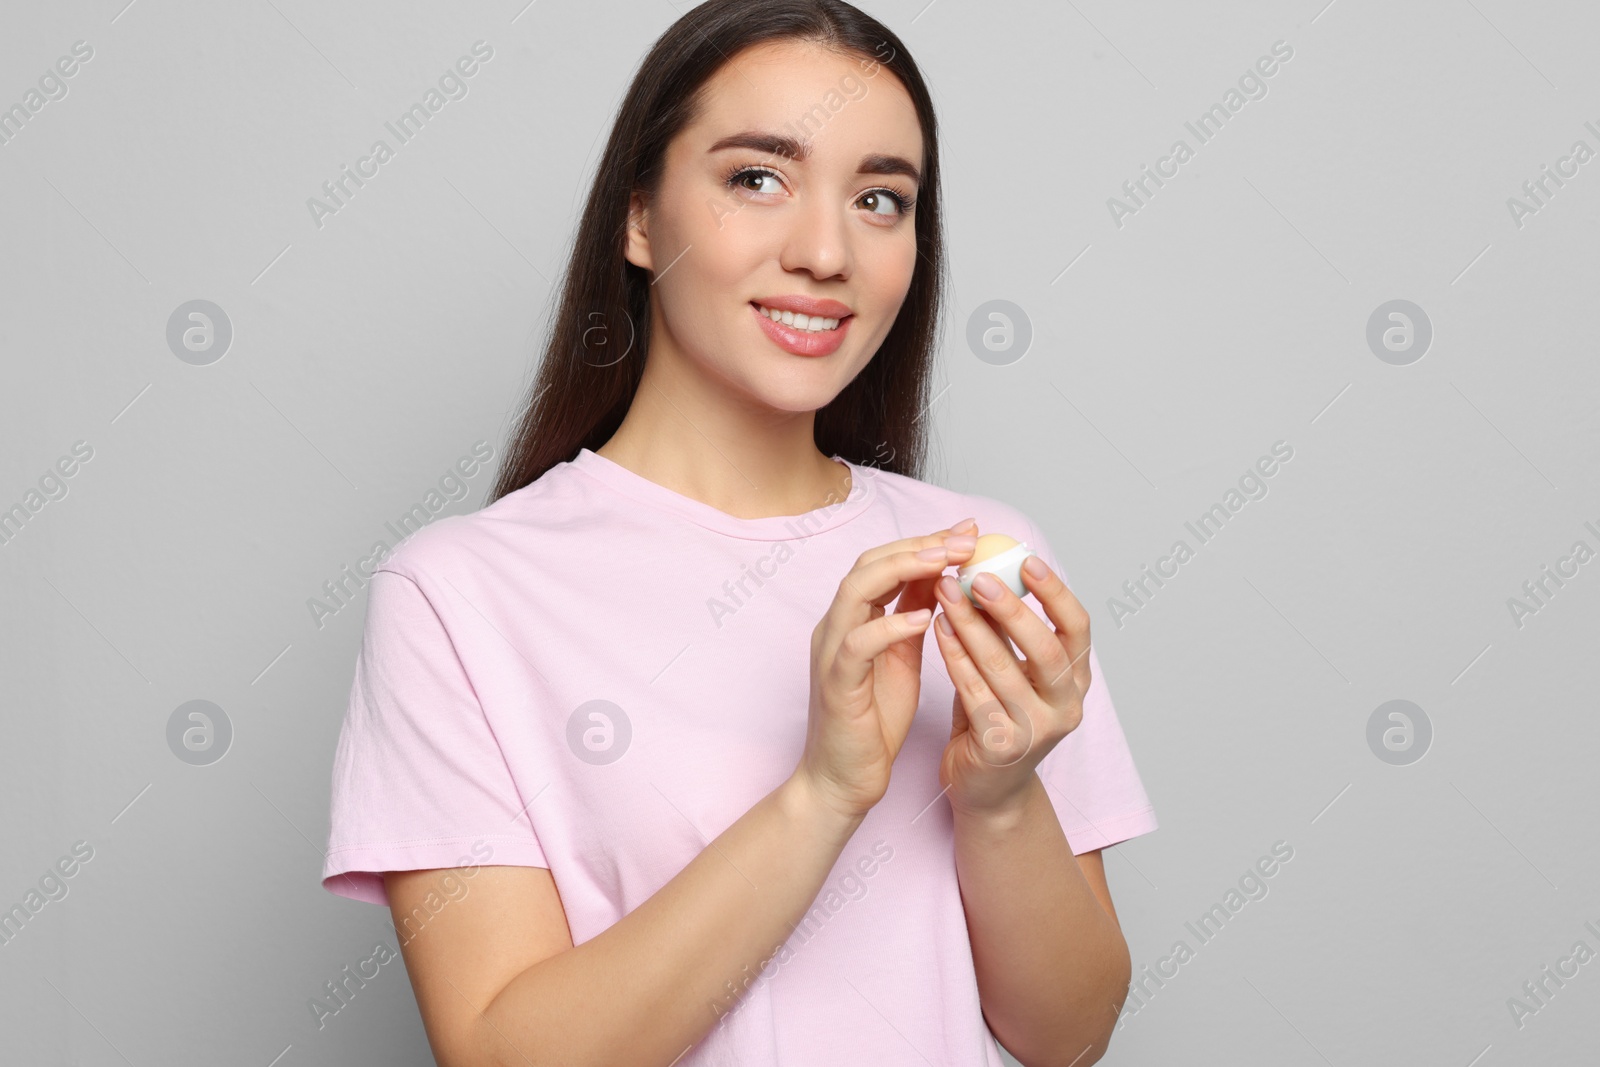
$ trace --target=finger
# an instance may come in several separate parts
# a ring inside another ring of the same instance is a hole
[[[953,579],[941,579],[937,587],[937,595],[958,636],[995,694],[1005,700],[1024,701],[1035,692],[1034,684],[1007,641],[1008,636],[1026,656],[1051,648],[1058,657],[1063,653],[1044,621],[1001,583],[1002,596],[985,604],[993,621],[983,619],[984,612],[966,598]],[[983,597],[976,581],[973,586],[974,596]]]
[[[952,723],[950,736],[952,740],[965,730],[970,729],[970,720],[965,709],[965,699],[958,687],[954,692],[952,702]],[[936,635],[936,643],[941,632],[940,627],[936,619],[933,625],[933,630]],[[941,655],[943,653],[941,644]]]
[[[1022,569],[1023,582],[1043,608],[1056,629],[1053,638],[1063,650],[1063,655],[1041,660],[1041,676],[1046,685],[1056,686],[1064,682],[1066,673],[1070,671],[1079,691],[1086,694],[1091,681],[1091,668],[1088,657],[1091,644],[1090,615],[1064,580],[1049,568],[1042,558],[1033,556],[1024,562]],[[1035,575],[1032,571],[1035,561],[1043,576]]]
[[[920,612],[903,613],[899,612],[890,613],[855,628],[846,634],[828,668],[836,682],[847,691],[865,685],[870,675],[876,658],[900,642],[908,641],[916,643],[915,654],[920,658],[921,642],[932,617],[932,610],[926,609]]]
[[[842,580],[822,624],[827,633],[840,636],[878,616],[878,610],[899,595],[906,583],[919,578],[934,578],[950,564],[950,551],[945,546],[948,530],[927,535],[904,539],[871,549],[863,553]],[[963,559],[970,553],[969,549],[956,554]]]
[[[895,611],[906,612],[937,607],[937,602],[934,590],[934,583],[939,575],[932,575],[927,577],[913,580],[907,583],[895,603]]]
[[[945,633],[941,622],[949,621],[949,615],[941,615],[933,627],[937,644],[946,663],[955,691],[951,738],[957,736],[963,728],[973,732],[973,739],[986,762],[998,766],[1007,766],[1023,758],[1031,749],[1034,731],[1024,707],[1015,702],[998,699],[978,664],[957,635]]]
[[[1032,683],[1032,689],[1052,705],[1071,698],[1076,683],[1069,652],[1055,631],[1002,582],[994,582],[998,589],[993,596],[987,595],[975,580],[971,588],[984,609],[977,613],[997,624],[1000,631],[1013,642],[1026,659],[1022,669]]]
[[[890,542],[867,549],[858,559],[857,564],[868,563],[887,555],[910,548],[914,550],[925,546],[929,537],[938,540],[951,535],[959,535],[976,536],[977,530],[976,519],[965,518],[944,529],[934,531],[927,536],[906,538]]]
[[[937,622],[933,626],[936,640],[947,668],[950,680],[962,705],[966,712],[995,700],[995,695],[964,643],[953,633],[945,634],[944,626]],[[947,613],[943,620],[950,621]]]
[[[906,611],[937,607],[934,586],[939,574],[907,582],[896,604],[896,611]],[[970,557],[976,546],[976,535],[972,531],[960,534],[947,535],[943,541],[948,553],[946,566],[958,565]],[[976,530],[976,526],[968,520],[971,531]]]

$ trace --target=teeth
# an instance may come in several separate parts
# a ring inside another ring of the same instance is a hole
[[[757,304],[758,310],[768,318],[805,332],[818,332],[836,329],[842,320],[803,315],[787,311],[779,311]]]

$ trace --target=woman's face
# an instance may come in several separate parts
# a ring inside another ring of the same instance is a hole
[[[747,403],[785,412],[816,411],[834,398],[866,365],[893,324],[911,282],[917,258],[913,213],[900,205],[916,199],[924,151],[920,126],[910,97],[892,73],[868,57],[844,57],[808,43],[785,41],[751,47],[733,58],[706,85],[704,113],[668,145],[658,195],[629,232],[627,259],[653,272],[651,359],[664,358],[666,370],[698,372]],[[773,322],[756,308],[789,303],[811,308],[810,331]]]

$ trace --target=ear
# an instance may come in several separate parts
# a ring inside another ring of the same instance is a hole
[[[648,235],[648,211],[643,195],[636,191],[630,197],[628,220],[625,238],[625,257],[629,262],[646,270],[653,270],[653,263]]]

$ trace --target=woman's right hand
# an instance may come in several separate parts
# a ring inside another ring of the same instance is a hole
[[[805,748],[796,772],[814,796],[846,818],[862,818],[887,792],[893,762],[908,733],[919,702],[923,641],[937,603],[932,587],[946,567],[964,562],[975,548],[976,522],[965,520],[954,527],[925,536],[897,540],[865,551],[840,583],[836,595],[812,634],[809,717]],[[894,611],[886,613],[884,606],[899,597]]]

